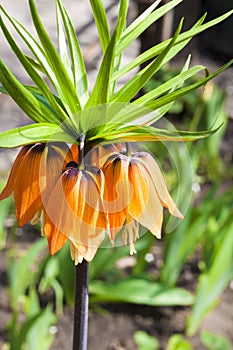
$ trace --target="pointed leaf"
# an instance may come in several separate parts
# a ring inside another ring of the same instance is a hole
[[[153,58],[162,52],[167,45],[168,43],[171,39],[168,39],[153,47],[144,52],[138,56],[132,61],[128,64],[123,67],[114,75],[113,79],[117,79],[131,70],[145,62]],[[203,24],[201,24],[205,18],[205,15],[196,23],[200,25],[194,25],[190,30],[186,31],[183,33],[181,33],[177,39],[176,44],[177,45],[186,40],[189,39],[215,25],[221,22],[227,18],[232,15],[233,11],[233,10],[215,19]]]
[[[190,85],[190,86],[182,88],[178,90],[159,98],[154,101],[149,102],[145,104],[146,107],[153,110],[161,107],[171,102],[176,100],[181,97],[186,95],[191,92],[204,85],[218,75],[223,71],[233,64],[233,59],[227,63],[213,73],[206,77],[206,78],[202,79],[196,83]]]
[[[4,62],[0,60],[0,80],[3,86],[7,91],[12,98],[25,113],[34,121],[39,122],[50,121],[50,117],[53,116],[49,110],[40,103],[15,77],[4,63]]]
[[[22,39],[36,58],[38,62],[39,63],[35,63],[37,61],[34,61],[34,66],[36,68],[40,67],[40,69],[39,70],[46,74],[52,84],[56,90],[57,91],[59,91],[59,87],[55,76],[47,61],[47,59],[45,53],[43,49],[24,26],[15,19],[8,14],[4,8],[0,5],[0,9],[8,19],[11,23]],[[33,60],[33,58],[32,57],[31,60],[31,64]]]
[[[66,133],[59,127],[55,124],[37,123],[5,131],[0,134],[0,147],[7,148],[18,147],[23,145],[32,144],[39,142],[48,142],[57,141],[70,142],[74,142],[74,138]]]
[[[61,108],[54,97],[49,88],[42,78],[37,72],[17,45],[1,18],[0,19],[0,24],[2,28],[4,34],[13,51],[29,75],[41,92],[46,98],[49,102],[53,109],[53,111],[50,107],[50,121],[53,122],[57,122],[65,120],[67,117],[66,113]]]
[[[96,281],[92,281],[90,284],[90,294],[92,294],[91,301],[114,302],[125,302],[137,304],[151,305],[155,306],[157,305],[161,306],[170,305],[190,305],[193,299],[192,295],[188,292],[180,288],[165,288],[162,284],[148,281],[143,279],[130,278],[125,280],[121,280],[113,284],[107,284],[106,282]]]
[[[164,59],[174,44],[178,36],[181,29],[183,20],[182,19],[175,34],[173,38],[169,43],[168,45],[163,51],[153,62],[149,64],[132,78],[113,96],[111,100],[114,102],[129,102],[136,94],[145,84],[159,69],[163,63]]]
[[[29,0],[30,9],[35,28],[40,39],[42,45],[47,57],[49,64],[53,71],[57,79],[60,90],[58,93],[69,114],[70,118],[81,109],[80,102],[74,86],[72,82],[66,69],[65,68],[57,51],[50,39],[41,21],[36,8],[34,0]]]
[[[115,46],[117,34],[117,27],[113,34],[103,58],[102,61],[96,80],[95,84],[93,88],[92,92],[86,105],[86,108],[99,104],[107,103],[109,99],[110,89],[110,81],[113,67]]]
[[[72,66],[72,71],[73,75],[74,85],[76,88],[77,93],[79,97],[81,106],[84,107],[87,101],[89,95],[88,92],[87,76],[84,62],[77,37],[73,26],[69,16],[68,15],[66,10],[60,0],[57,0],[58,7],[63,20],[63,22],[66,34]]]
[[[103,4],[102,0],[90,0],[90,2],[92,9],[93,14],[98,32],[100,41],[102,48],[104,54],[106,50],[110,41],[110,35],[108,23],[105,10]]]
[[[133,23],[131,28],[130,25],[125,32],[123,34],[119,43],[116,48],[116,55],[118,55],[126,49],[136,38],[152,24],[168,12],[173,8],[183,1],[184,0],[174,0],[170,1],[166,4],[160,7],[156,10],[149,14],[139,23],[135,26]]]
[[[191,68],[187,70],[182,72],[154,89],[140,97],[134,101],[133,100],[132,105],[144,105],[148,102],[152,100],[154,100],[164,94],[168,91],[173,88],[175,90],[177,86],[182,86],[185,81],[191,78],[196,75],[196,74],[202,70],[206,70],[204,66],[199,65]]]

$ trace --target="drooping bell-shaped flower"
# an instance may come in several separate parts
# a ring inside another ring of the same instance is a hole
[[[35,217],[37,217],[43,208],[47,199],[49,193],[56,182],[58,177],[62,172],[65,166],[65,164],[71,160],[71,154],[67,145],[63,143],[53,143],[49,144],[37,143],[38,144],[24,146],[20,151],[12,167],[7,183],[0,196],[0,200],[7,198],[14,191],[15,207],[16,215],[19,225],[22,226]]]
[[[67,166],[65,170],[57,182],[49,198],[45,211],[45,217],[43,230],[48,241],[51,255],[57,252],[64,244],[68,238],[71,243],[71,254],[76,263],[81,262],[83,257],[88,261],[92,260],[99,246],[105,237],[105,233],[108,227],[107,217],[102,204],[102,200],[104,187],[104,179],[102,171],[98,168],[92,167],[85,169],[80,169],[75,162],[70,162]]]
[[[128,232],[129,240],[131,244],[131,254],[134,250],[133,243],[136,239],[138,234],[139,224],[145,227],[159,239],[161,236],[161,230],[163,218],[163,207],[167,207],[171,214],[179,218],[184,218],[176,206],[168,191],[162,174],[154,158],[148,152],[137,152],[130,156],[125,155],[120,153],[111,155],[102,168],[105,178],[105,184],[104,199],[105,209],[108,214],[109,228],[112,242],[117,234],[122,228],[124,237]]]

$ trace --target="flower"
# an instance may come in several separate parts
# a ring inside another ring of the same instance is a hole
[[[122,231],[123,244],[130,243],[130,254],[135,253],[134,242],[138,238],[139,224],[151,231],[157,238],[161,238],[161,229],[163,218],[163,207],[167,207],[172,215],[182,218],[182,214],[178,210],[168,191],[162,174],[155,160],[148,152],[138,152],[129,156],[124,153],[122,145],[109,145],[92,150],[82,163],[78,165],[79,153],[78,145],[74,144],[70,149],[66,143],[54,143],[48,144],[39,143],[22,147],[12,167],[7,184],[0,195],[0,201],[14,192],[17,219],[20,227],[30,220],[35,224],[43,211],[42,234],[47,238],[50,254],[54,255],[69,239],[71,255],[76,264],[82,262],[83,258],[90,262],[107,234],[108,234],[113,245],[118,232]]]
[[[71,254],[76,263],[81,262],[83,257],[88,261],[92,260],[99,246],[103,240],[108,226],[107,216],[103,208],[102,200],[104,184],[104,177],[102,171],[95,167],[87,167],[85,170],[78,167],[78,163],[72,162],[68,163],[65,170],[57,182],[50,196],[46,206],[43,231],[48,241],[51,255],[55,254],[64,244],[69,237],[70,242]]]
[[[140,224],[150,230],[157,238],[161,238],[161,229],[163,218],[163,207],[167,207],[171,214],[179,218],[183,218],[182,214],[178,210],[168,191],[162,174],[155,160],[149,153],[143,152],[138,152],[130,156],[120,153],[111,155],[102,168],[105,178],[105,185],[104,198],[106,211],[108,212],[110,235],[112,241],[123,227],[123,233],[124,241],[127,241],[127,233],[129,237],[131,255],[135,251],[133,244],[137,237]]]
[[[22,147],[13,165],[6,185],[0,195],[0,200],[7,198],[13,191],[14,193],[16,211],[16,216],[19,226],[22,226],[35,217],[34,223],[35,222],[45,205],[48,194],[55,183],[59,174],[61,173],[64,168],[64,164],[71,160],[71,153],[67,145],[62,143],[53,143],[49,144],[38,143]]]

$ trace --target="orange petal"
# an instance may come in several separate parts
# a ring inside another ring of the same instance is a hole
[[[133,163],[132,161],[131,169],[131,173],[130,177],[133,182],[134,188],[135,190],[132,202],[130,203],[129,210],[129,214],[142,225],[150,230],[156,237],[160,237],[161,233],[161,224],[159,229],[158,223],[161,223],[161,218],[163,214],[163,208],[158,196],[156,189],[150,177],[143,168],[138,160]],[[134,199],[136,203],[132,203]]]
[[[16,158],[14,162],[8,178],[7,184],[3,190],[0,195],[0,200],[2,200],[10,196],[11,193],[13,192],[14,188],[15,179],[17,178],[17,173],[20,163],[21,163],[24,156],[27,152],[32,146],[30,145],[31,146],[26,146],[22,147]]]
[[[18,168],[17,173],[17,177],[15,178],[14,189],[14,193],[16,209],[16,215],[19,225],[22,226],[34,217],[37,211],[42,205],[40,193],[45,187],[45,178],[39,178],[39,170],[41,165],[42,157],[44,149],[44,145],[40,144],[37,144],[32,147],[29,150],[23,158]]]
[[[130,191],[130,185],[128,179],[128,173],[129,161],[127,157],[122,155],[113,155],[105,164],[102,169],[105,177],[104,205],[104,207],[108,214],[109,223],[111,235],[111,238],[114,239],[115,235],[119,232],[121,228],[124,224],[128,211],[128,206],[130,202],[132,194],[132,191]]]
[[[67,237],[76,243],[85,246],[93,245],[98,247],[102,240],[102,233],[107,227],[107,221],[106,216],[101,205],[101,197],[97,183],[94,181],[92,176],[88,172],[79,170],[78,168],[68,168],[57,182],[48,201],[46,208],[46,213],[58,230]],[[56,206],[53,205],[57,202]]]
[[[176,206],[167,189],[163,176],[159,167],[155,160],[149,153],[143,152],[139,152],[133,156],[137,157],[139,159],[141,163],[144,167],[152,181],[155,187],[162,205],[167,208],[172,215],[177,217],[183,219],[183,215],[180,212]]]
[[[149,191],[149,185],[145,171],[139,162],[136,161],[132,159],[129,166],[129,180],[132,186],[132,198],[129,205],[129,213],[133,218],[137,220],[138,217],[145,211],[145,207],[148,200],[150,194]]]
[[[44,152],[44,158],[42,163],[41,161],[40,172],[40,177],[46,177],[46,187],[42,193],[41,191],[42,200],[45,205],[50,194],[58,179],[62,174],[67,164],[72,161],[72,154],[68,146],[64,143],[51,143],[47,144]]]
[[[73,160],[78,163],[79,159],[79,152],[78,145],[76,144],[72,144],[72,147],[71,145],[70,149],[72,156],[72,160]]]
[[[62,234],[52,222],[46,214],[45,216],[44,223],[43,232],[47,239],[49,247],[50,253],[52,255],[53,255],[62,248],[68,239],[64,234]]]

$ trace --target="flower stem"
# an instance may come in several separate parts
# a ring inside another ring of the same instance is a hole
[[[74,311],[74,318],[73,339],[73,350],[86,350],[87,348],[88,319],[88,263],[85,259],[81,264],[76,265],[75,270],[75,288]]]

